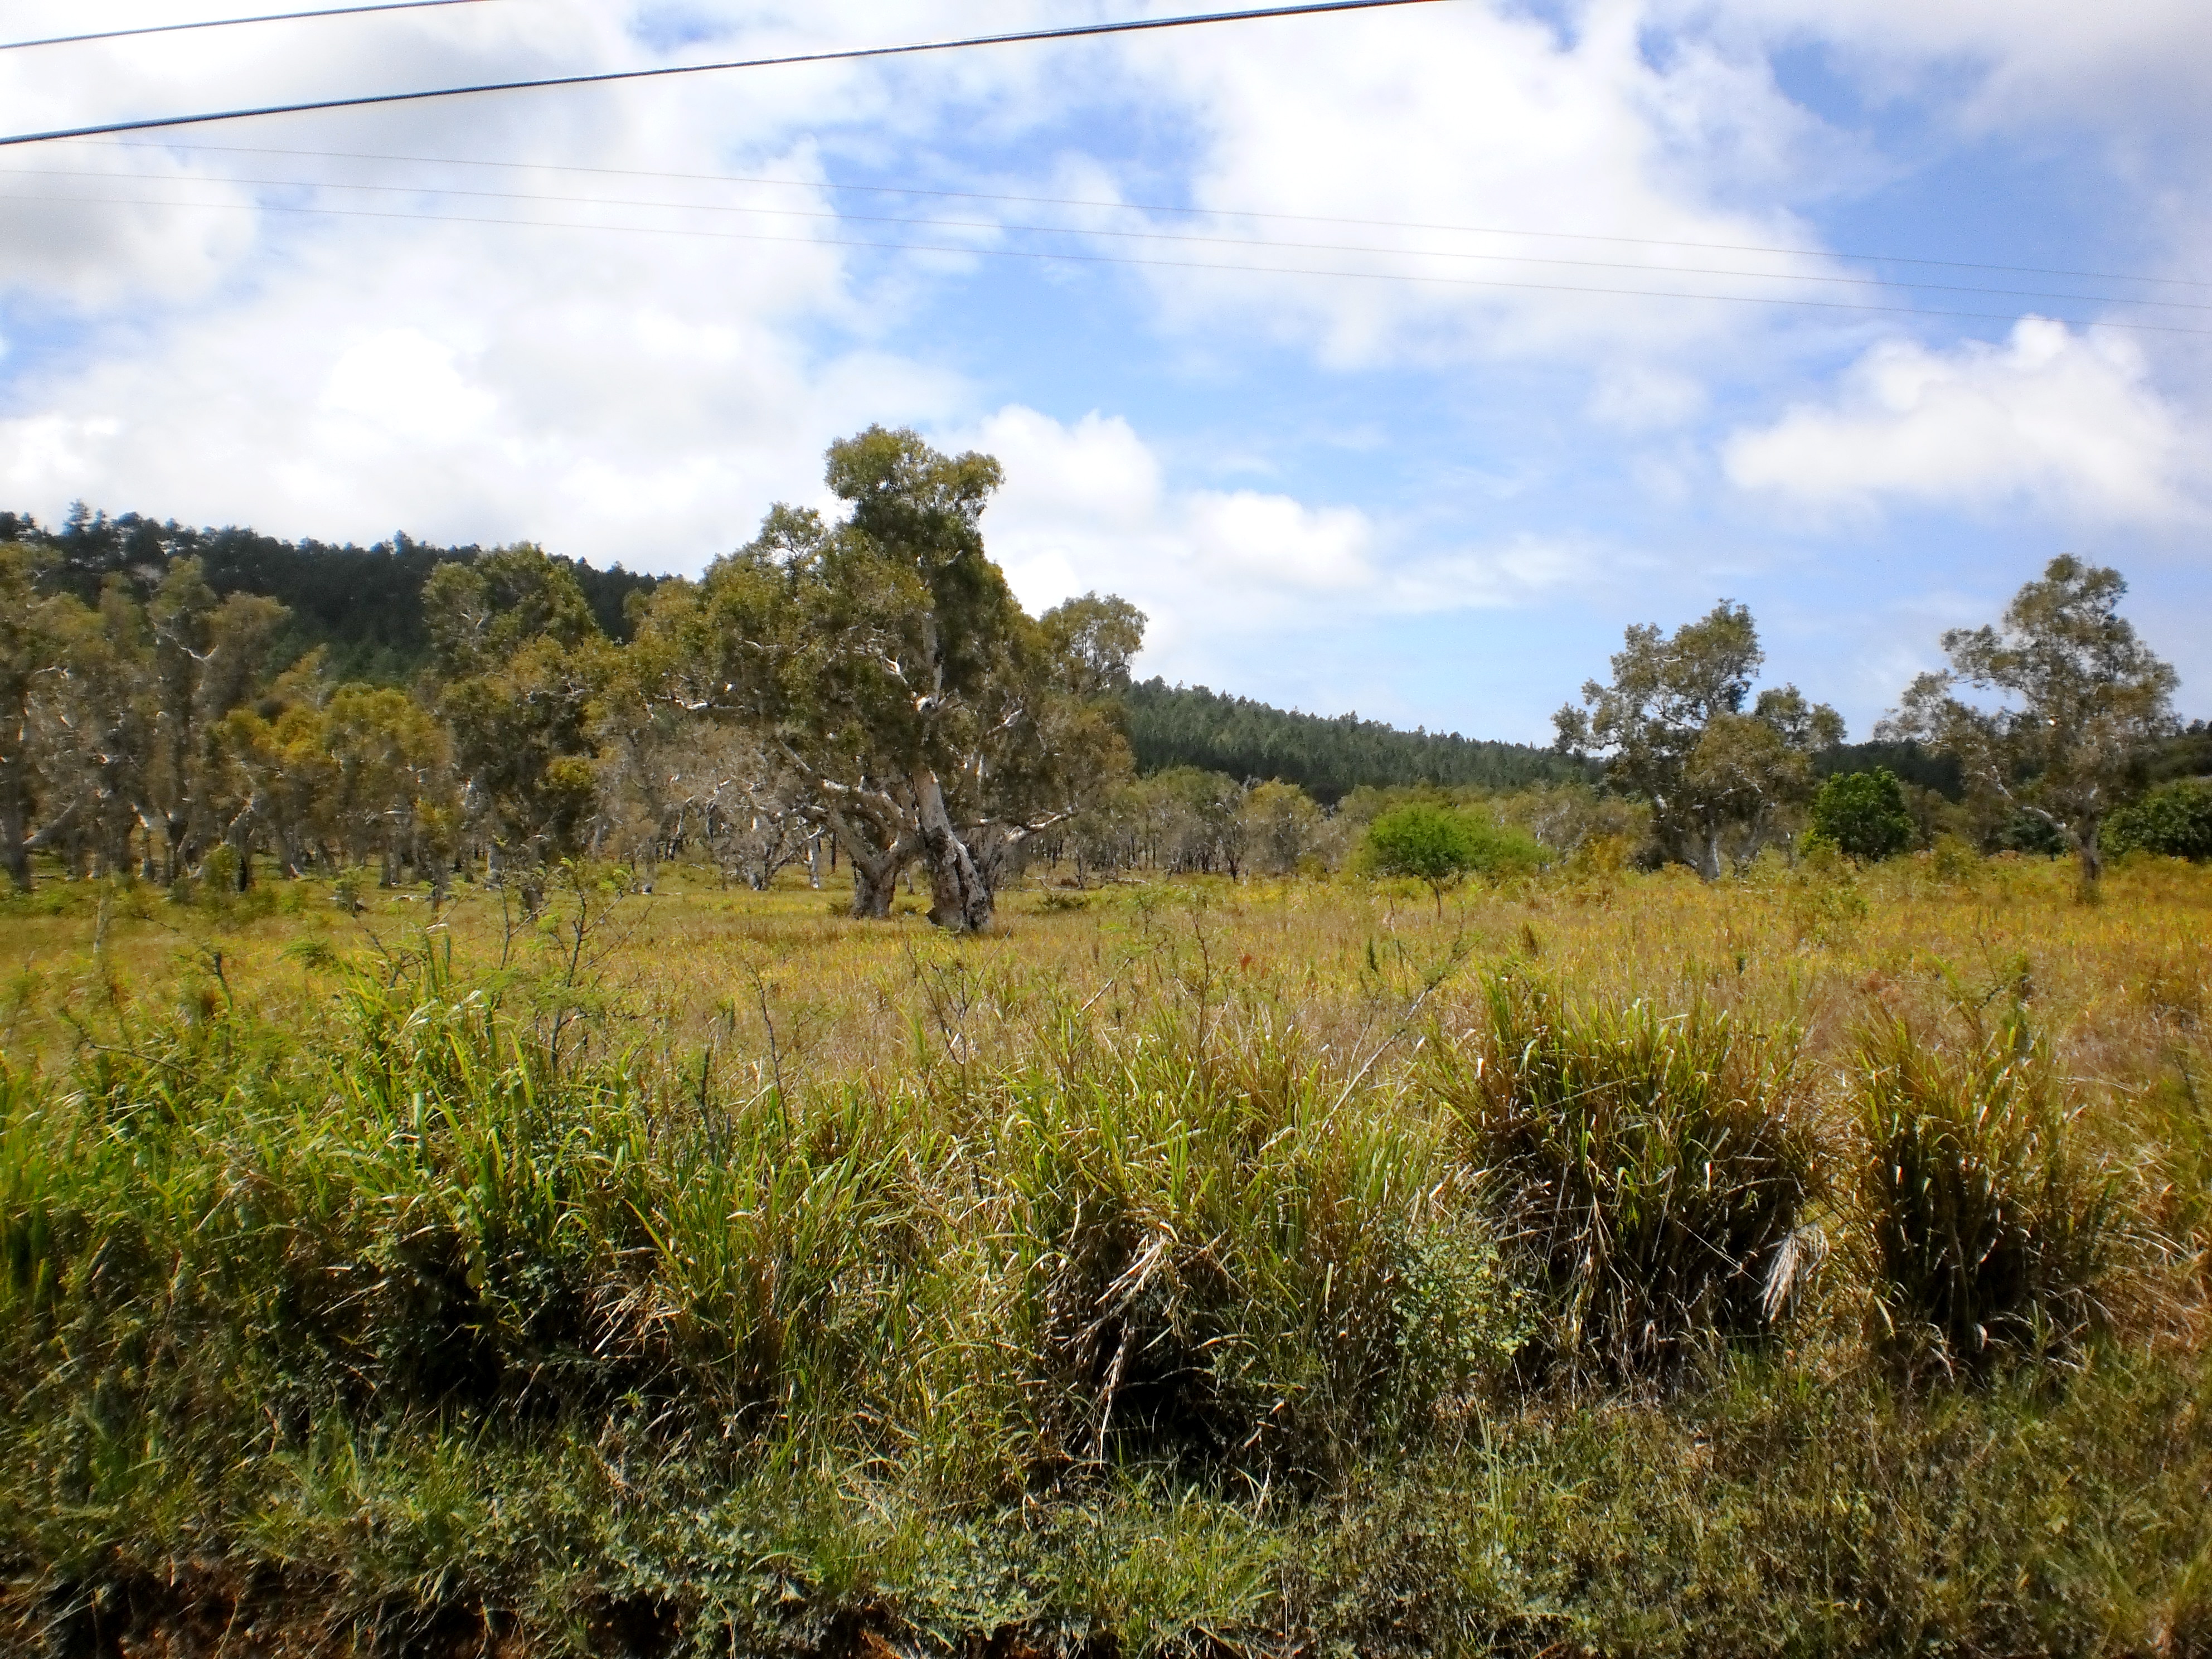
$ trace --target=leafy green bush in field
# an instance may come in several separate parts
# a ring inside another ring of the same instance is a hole
[[[2180,780],[2152,791],[2140,799],[2114,813],[2104,827],[2103,848],[2116,855],[2139,849],[2162,856],[2197,860],[2212,859],[2212,783],[2194,780]]]
[[[1369,826],[1360,854],[1361,866],[1371,874],[1418,879],[1431,887],[1441,915],[1443,891],[1472,873],[1498,874],[1536,869],[1545,859],[1542,848],[1524,832],[1469,811],[1415,802],[1379,815]]]
[[[2099,1293],[2115,1247],[2115,1195],[2112,1181],[2076,1151],[2054,1062],[2015,1012],[1969,1054],[1948,1056],[1920,1039],[1905,1022],[1890,1022],[1864,1039],[1860,1059],[1860,1116],[1865,1146],[1865,1195],[1873,1236],[1877,1302],[1888,1336],[1909,1356],[1928,1350],[1943,1365],[1982,1371],[2008,1354],[2071,1348],[2105,1317]]]
[[[1613,1377],[1670,1373],[1725,1341],[1767,1331],[1820,1248],[1799,1224],[1817,1183],[1816,1141],[1800,1107],[1790,1044],[1747,1031],[1726,1014],[1705,1009],[1668,1018],[1645,1004],[1577,1003],[1525,979],[1493,980],[1480,1065],[1440,1057],[1431,1073],[1461,1115],[1500,1215],[1503,1240],[1551,1297],[1552,1344],[1563,1362]]]
[[[1871,862],[1887,858],[1903,851],[1911,840],[1914,826],[1899,780],[1884,767],[1871,771],[1835,774],[1824,780],[1815,795],[1810,811],[1812,835],[1848,856]]]

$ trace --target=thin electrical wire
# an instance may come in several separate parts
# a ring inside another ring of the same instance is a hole
[[[137,183],[184,184],[220,183],[254,187],[343,191],[647,210],[753,216],[926,228],[1105,238],[1139,241],[1562,267],[1906,290],[2212,312],[2212,304],[2179,301],[1802,272],[1773,271],[1435,249],[1376,246],[1360,244],[1279,240],[1167,232],[848,213],[836,210],[683,202],[306,179],[234,177],[218,180],[132,175],[86,169],[0,167],[0,174],[24,177],[126,179]]]
[[[0,52],[67,45],[85,44],[146,36],[249,25],[311,20],[371,13],[419,9],[456,5],[488,3],[490,0],[383,0],[382,3],[354,5],[317,9],[149,26],[0,43]]]
[[[186,203],[131,198],[34,196],[0,192],[0,200],[36,202],[72,208],[109,205],[265,212],[395,221],[531,228],[654,236],[862,249],[1224,272],[1406,283],[1466,288],[1662,299],[2017,323],[2016,314],[1818,299],[1706,293],[1427,275],[1138,258],[1126,255],[889,241],[859,238],[780,236],[765,233],[705,230],[662,227],[595,225],[566,222],[249,203]],[[2100,326],[2134,331],[2211,337],[2212,330],[2101,319],[2056,319],[2077,327]]]
[[[247,107],[0,136],[0,147],[210,124],[269,116],[377,106],[478,94],[607,84],[736,70],[879,59],[977,47],[1146,33],[1231,22],[1440,3],[1443,0],[1305,0],[1303,3],[989,34],[887,46],[840,49],[765,58],[531,78]]]
[[[1943,259],[1883,252],[1736,244],[1489,226],[1474,226],[1083,198],[1070,198],[720,173],[702,173],[473,159],[252,146],[203,145],[112,140],[106,147],[196,153],[252,155],[557,173],[923,197],[1030,205],[1047,205],[1214,217],[1229,217],[1555,240],[1586,241],[1790,257],[1822,258],[2033,276],[2209,289],[2212,281],[2124,273]]]

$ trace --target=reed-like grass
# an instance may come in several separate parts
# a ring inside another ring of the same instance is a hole
[[[1577,1000],[1524,974],[1505,973],[1487,984],[1488,1025],[1472,1055],[1439,1048],[1430,1073],[1463,1119],[1470,1151],[1513,1250],[1547,1301],[1549,1346],[1557,1360],[1617,1379],[1674,1373],[1723,1343],[1765,1334],[1784,1311],[1825,1247],[1804,1218],[1821,1181],[1820,1148],[1797,1072],[1793,1033],[1753,1033],[1737,1019],[1700,1001],[1670,1017],[1648,1004]]]
[[[616,918],[595,975],[476,898],[427,931],[373,911],[374,939],[315,906],[224,917],[129,895],[30,921],[80,930],[21,970],[0,1069],[0,1647],[65,1652],[991,1652],[2189,1653],[2212,1636],[2212,1413],[2205,1411],[2203,1036],[2185,983],[2212,890],[2185,871],[2119,869],[2094,912],[2033,866],[1861,873],[1862,921],[1807,932],[1804,872],[1716,887],[1620,874],[1472,895],[1439,922],[1427,896],[1317,885],[1127,890],[1049,915],[1012,903],[1007,935],[965,945],[829,919],[816,894],[702,895]],[[1899,1368],[1870,1303],[1939,1365]]]
[[[1887,1021],[1866,1038],[1860,1062],[1865,1195],[1875,1255],[1875,1304],[1886,1337],[1901,1352],[1978,1371],[2021,1352],[2067,1354],[2110,1317],[2101,1291],[2112,1267],[2121,1220],[2115,1176],[2098,1167],[2078,1144],[2063,1080],[2021,1011],[2011,1012],[1966,1053],[1949,1055],[1923,1041],[1904,1020]]]

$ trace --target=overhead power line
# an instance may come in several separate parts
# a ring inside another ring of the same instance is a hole
[[[216,123],[260,117],[377,106],[477,94],[605,84],[738,70],[878,59],[979,47],[1154,32],[1221,23],[1438,3],[1438,0],[1309,0],[1304,3],[990,34],[885,46],[839,49],[764,58],[521,79],[246,107],[0,136],[0,147]]]
[[[2148,275],[1936,258],[1887,252],[1726,243],[1489,225],[1473,225],[1087,198],[1049,197],[724,173],[708,173],[464,158],[254,146],[185,144],[114,140],[112,147],[217,155],[250,155],[549,173],[927,198],[942,199],[1068,207],[1217,218],[1245,219],[1643,246],[1848,260],[2003,274],[2208,289],[2212,282]]]
[[[573,222],[234,202],[190,204],[147,199],[37,197],[0,192],[0,200],[32,201],[67,207],[118,206],[174,207],[399,221],[547,228],[624,234],[866,249],[1095,264],[1410,283],[1444,287],[1632,297],[2017,323],[2017,314],[1850,301],[1703,292],[1381,271],[1164,258],[1103,253],[884,240],[863,238],[785,236],[765,233],[658,227],[598,225]],[[2100,319],[2061,319],[2072,325],[2212,337],[2212,329]]]
[[[703,214],[820,220],[907,228],[964,230],[1239,248],[1559,267],[1672,276],[1716,276],[1756,281],[1979,295],[1997,298],[2124,305],[2212,313],[2212,303],[1928,281],[1911,281],[1848,274],[1761,270],[1709,265],[1672,265],[1644,262],[1337,242],[1275,240],[1170,231],[848,213],[831,209],[786,208],[391,184],[370,184],[282,178],[230,178],[217,181],[173,176],[163,178],[95,170],[0,167],[0,173],[19,177],[123,179],[156,184],[222,183],[255,187],[348,191],[358,192]]]
[[[489,0],[382,0],[381,3],[353,5],[325,9],[140,27],[0,43],[0,52],[65,45],[85,44],[152,35],[267,23],[301,21],[372,13],[417,9],[465,4],[487,3]]]

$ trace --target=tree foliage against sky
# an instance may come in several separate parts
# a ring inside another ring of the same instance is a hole
[[[1808,703],[1793,684],[1766,690],[1745,710],[1764,656],[1748,608],[1723,600],[1705,617],[1664,636],[1656,625],[1632,626],[1612,662],[1612,684],[1585,683],[1582,708],[1567,705],[1554,716],[1561,750],[1605,757],[1607,782],[1651,801],[1655,830],[1668,850],[1711,880],[1721,875],[1725,855],[1747,860],[1774,836],[1783,811],[1811,793],[1812,756],[1843,742],[1844,723],[1832,708]]]
[[[2102,824],[2141,781],[2154,746],[2174,730],[2171,698],[2179,682],[2175,671],[2145,647],[2116,609],[2127,587],[2118,571],[2065,555],[2051,560],[2041,578],[2021,587],[1996,625],[1947,630],[1941,641],[1950,667],[1917,677],[1884,728],[1887,735],[1917,738],[1958,757],[1970,790],[2046,823],[2076,856],[2086,884],[2102,873]],[[1994,695],[1995,707],[1964,700],[1961,691]]]

